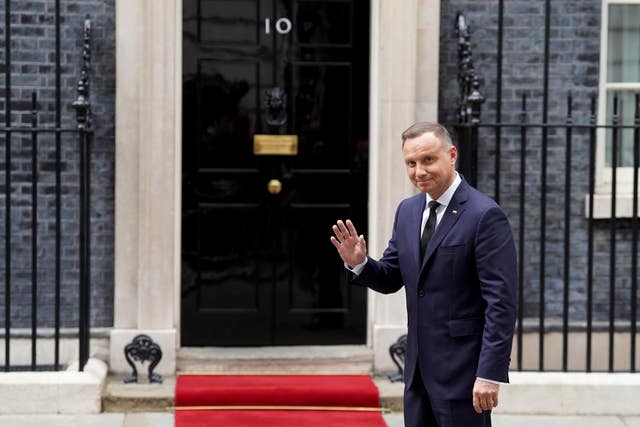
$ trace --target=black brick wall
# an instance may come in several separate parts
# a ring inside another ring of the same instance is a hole
[[[601,2],[597,0],[551,1],[551,12],[548,123],[563,123],[566,119],[568,92],[573,94],[573,122],[585,124],[589,123],[590,97],[597,94],[599,69]],[[528,98],[528,122],[542,123],[544,59],[545,1],[505,0],[504,19],[502,106],[502,123],[520,123],[521,95],[526,94]],[[482,109],[482,123],[496,122],[497,85],[498,1],[447,0],[442,2],[439,107],[441,122],[454,123],[458,94],[456,76],[457,48],[454,27],[456,12],[462,11],[470,24],[474,64],[481,81],[481,90],[486,99]],[[559,318],[562,314],[563,270],[564,252],[565,130],[549,129],[547,168],[547,203],[545,259],[546,309],[548,318]],[[586,294],[588,221],[585,217],[585,196],[588,191],[588,132],[575,130],[573,134],[570,209],[570,320],[581,321],[586,319]],[[525,272],[525,302],[523,308],[526,316],[537,316],[539,308],[540,276],[540,223],[542,144],[540,128],[528,131],[526,157],[525,247],[522,264]],[[500,180],[501,184],[500,201],[510,218],[517,239],[521,216],[518,209],[520,170],[520,129],[504,129],[502,133]],[[609,319],[610,255],[610,220],[599,220],[595,222],[594,293],[594,315],[597,320]],[[615,238],[616,251],[615,310],[617,319],[630,319],[630,280],[631,236],[629,220],[620,220]],[[493,197],[495,185],[496,136],[494,130],[482,129],[480,135],[478,161],[478,187]]]
[[[62,117],[63,127],[75,127],[75,113],[70,107],[76,96],[76,87],[82,62],[81,53],[84,19],[88,14],[92,22],[91,94],[95,132],[91,160],[91,234],[91,318],[92,326],[111,326],[113,322],[114,161],[115,93],[115,49],[114,0],[61,0],[61,49]],[[11,70],[12,126],[31,125],[31,92],[36,91],[39,126],[55,126],[55,2],[51,0],[11,0]],[[12,327],[31,327],[31,224],[32,212],[31,193],[31,135],[17,134],[11,138],[11,201],[12,236],[11,247],[11,297]],[[38,245],[38,326],[51,327],[54,318],[55,140],[50,134],[39,134],[38,139],[38,207],[37,211]],[[79,175],[77,135],[65,134],[62,139],[62,211],[61,316],[65,327],[76,327],[78,318],[78,181]],[[0,324],[4,327],[5,278],[7,274],[5,266],[5,176],[7,168],[5,161],[6,139],[4,133],[0,137],[0,278]],[[6,68],[5,47],[5,8],[3,0],[0,5],[0,121],[4,127],[6,94],[4,73]]]

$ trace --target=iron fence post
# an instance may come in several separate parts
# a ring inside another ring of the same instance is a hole
[[[469,105],[471,120],[471,139],[469,148],[471,151],[471,169],[469,172],[469,178],[472,185],[477,186],[478,155],[479,129],[482,103],[486,100],[479,91],[479,82],[477,77],[474,73],[473,77],[472,90],[467,98],[467,102]]]
[[[480,122],[481,106],[485,99],[480,90],[480,84],[473,63],[469,28],[462,13],[458,12],[456,16],[455,27],[458,44],[458,78],[459,93],[458,122],[464,130],[458,133],[462,140],[459,143],[461,150],[461,160],[458,167],[472,185],[477,185],[478,130],[478,126]]]
[[[84,24],[83,53],[83,63],[77,87],[77,97],[72,106],[76,112],[76,118],[80,155],[80,246],[79,311],[79,368],[82,372],[89,357],[90,325],[90,149],[92,130],[89,77],[91,53],[90,45],[91,23],[87,17]]]

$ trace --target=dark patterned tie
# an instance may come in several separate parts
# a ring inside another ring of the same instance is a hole
[[[429,215],[424,228],[421,239],[421,256],[424,257],[429,241],[433,234],[435,229],[436,223],[436,208],[441,204],[434,200],[429,202]]]

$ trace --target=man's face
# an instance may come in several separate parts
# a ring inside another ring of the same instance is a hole
[[[432,199],[437,199],[453,182],[455,178],[455,164],[457,157],[457,151],[455,147],[447,149],[443,148],[442,142],[432,133],[426,133],[414,138],[406,139],[403,148],[403,154],[408,177],[413,184],[421,191],[429,194]]]

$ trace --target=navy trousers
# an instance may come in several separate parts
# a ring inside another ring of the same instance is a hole
[[[473,408],[472,398],[459,400],[441,400],[431,398],[422,381],[419,365],[416,365],[414,377],[409,387],[405,387],[404,400],[404,415],[405,427],[491,427],[491,411],[486,411],[478,415]]]

